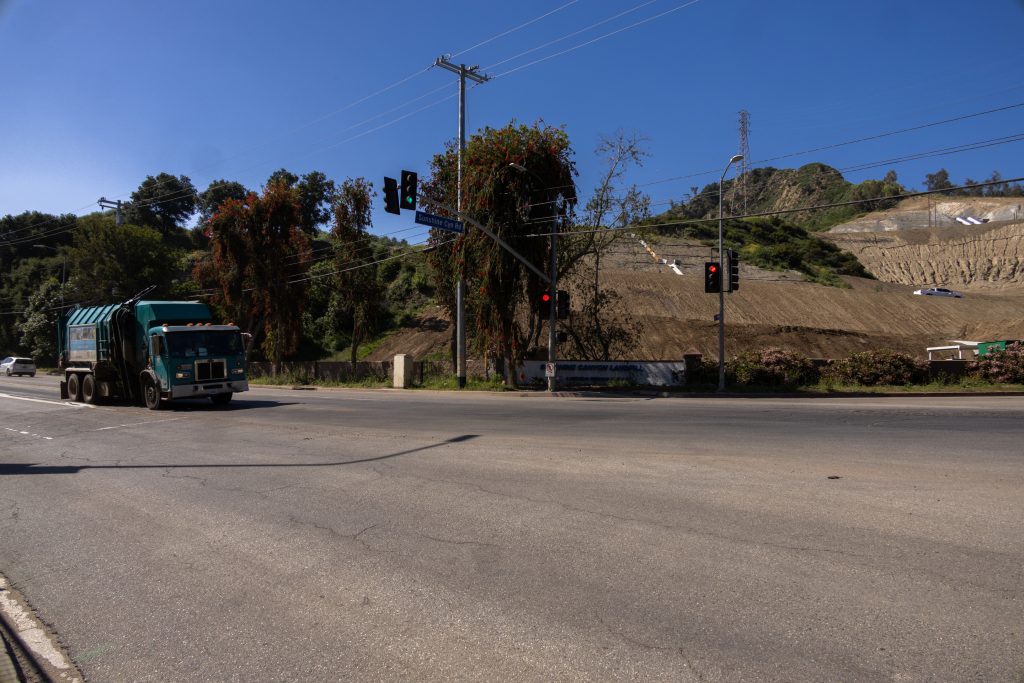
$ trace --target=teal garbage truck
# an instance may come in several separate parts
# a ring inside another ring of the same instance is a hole
[[[234,393],[248,390],[243,333],[236,325],[215,324],[208,305],[194,301],[154,301],[142,299],[143,294],[123,303],[90,307],[77,307],[68,312],[60,326],[58,342],[64,366],[60,389],[62,398],[94,404],[102,399],[120,399],[156,410],[167,402],[187,398],[208,398],[216,405],[228,405]]]

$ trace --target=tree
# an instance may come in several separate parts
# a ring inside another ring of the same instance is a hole
[[[334,223],[333,227],[335,271],[334,275],[336,304],[334,308],[335,315],[342,314],[350,321],[351,329],[350,360],[354,363],[357,359],[359,345],[376,330],[382,304],[382,292],[377,279],[377,270],[367,232],[372,223],[372,200],[374,196],[372,184],[362,178],[344,180],[338,193],[334,208]]]
[[[38,247],[37,244],[44,244],[48,247],[60,248],[70,243],[77,218],[74,214],[55,215],[31,211],[27,211],[17,215],[6,215],[0,218],[0,300],[7,302],[8,309],[23,307],[30,294],[35,291],[49,269],[45,268],[40,258],[54,253],[51,249]],[[17,318],[11,315],[0,315],[0,349],[13,349],[17,346],[20,335],[16,327]]]
[[[897,174],[895,170],[888,170],[883,179],[883,183],[888,184],[897,184],[898,182]]]
[[[300,224],[303,230],[312,236],[331,219],[333,206],[338,198],[338,189],[335,183],[320,171],[313,171],[300,177],[283,168],[271,174],[267,184],[283,183],[288,187],[297,189],[301,217]]]
[[[1007,196],[1008,184],[1003,182],[1002,175],[997,171],[993,171],[990,177],[986,182],[991,183],[985,190],[985,195],[992,197]]]
[[[68,250],[69,272],[74,274],[74,291],[78,299],[85,302],[108,303],[127,299],[143,289],[152,285],[158,287],[151,296],[158,298],[169,294],[176,271],[176,260],[174,252],[155,229],[128,224],[117,226],[112,216],[96,213],[79,219],[74,235],[74,246]]]
[[[155,176],[148,176],[131,196],[131,201],[125,211],[126,222],[157,229],[163,237],[179,243],[184,236],[183,227],[189,218],[195,213],[198,199],[196,190],[189,178],[183,175],[177,177],[163,172]]]
[[[23,321],[19,324],[20,340],[21,344],[37,362],[51,363],[57,360],[57,346],[56,342],[57,328],[62,312],[61,308],[62,284],[54,278],[48,278],[41,285],[30,297],[24,313]]]
[[[471,137],[464,152],[463,212],[483,224],[536,267],[545,271],[549,253],[548,240],[529,236],[570,226],[576,200],[575,179],[576,171],[568,136],[562,129],[539,125],[529,126],[510,124],[500,129],[486,128]],[[504,361],[507,382],[512,383],[512,373],[531,343],[539,337],[540,327],[538,294],[543,288],[543,281],[482,231],[467,227],[467,231],[454,241],[450,234],[432,230],[430,263],[438,278],[438,289],[448,294],[441,300],[455,319],[454,297],[449,296],[461,271],[467,282],[467,315],[476,320],[474,344],[477,350],[491,350]],[[430,177],[424,184],[425,203],[441,214],[456,206],[457,149],[449,144],[444,152],[433,157]]]
[[[602,291],[600,284],[600,273],[603,258],[615,245],[628,236],[622,228],[635,224],[649,217],[650,199],[634,185],[622,191],[618,186],[630,165],[641,165],[647,153],[643,148],[643,138],[620,131],[602,139],[596,150],[597,154],[604,157],[606,169],[586,207],[583,222],[588,228],[580,237],[566,241],[568,247],[587,257],[587,263],[593,267],[592,277],[583,286],[586,292],[583,305],[569,327],[569,336],[574,355],[586,360],[606,360],[628,352],[641,329],[621,302],[616,292]]]
[[[250,191],[238,182],[221,179],[210,183],[205,191],[198,195],[198,206],[200,218],[200,223],[204,223],[212,217],[226,200],[233,199],[240,201],[244,200]]]
[[[949,173],[943,168],[933,174],[926,174],[925,179],[925,186],[928,191],[939,191],[951,189],[953,186],[949,179]],[[947,191],[943,194],[949,194]]]
[[[244,200],[228,199],[222,203],[219,210],[206,225],[211,249],[210,258],[196,266],[194,277],[200,281],[214,282],[219,290],[213,302],[224,307],[232,318],[254,335],[254,344],[261,348],[266,358],[276,363],[295,351],[299,344],[311,251],[309,238],[302,232],[298,192],[282,182],[272,182],[260,197],[251,192]]]

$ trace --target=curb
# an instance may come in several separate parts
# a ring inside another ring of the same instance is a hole
[[[639,390],[610,391],[606,389],[583,389],[548,392],[544,390],[514,389],[499,392],[495,391],[446,389],[398,389],[390,387],[371,388],[367,387],[323,387],[315,385],[249,385],[256,388],[304,391],[341,392],[356,391],[380,392],[490,395],[547,398],[698,398],[718,399],[725,398],[741,398],[758,399],[775,398],[798,399],[886,398],[911,397],[932,398],[951,397],[1024,397],[1024,391],[985,391],[969,392],[961,391],[939,392],[838,392],[826,393],[804,392],[742,392]]]

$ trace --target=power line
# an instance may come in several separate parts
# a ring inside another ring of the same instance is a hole
[[[449,57],[453,59],[500,38],[520,30],[560,11],[578,2],[578,0],[570,0],[570,1],[552,10],[513,28],[502,32],[493,36],[470,47],[455,53]]]
[[[559,37],[543,44],[529,49],[490,65],[484,68],[488,71],[519,58],[563,41],[631,13],[651,4],[659,0],[648,0],[631,8],[581,29],[572,32]]]
[[[889,200],[900,200],[914,197],[949,193],[957,191],[1024,181],[1024,177],[1018,177],[939,189],[883,196],[778,210],[725,216],[724,219],[733,220],[781,215]],[[696,223],[718,222],[718,217],[689,219],[653,224],[634,224],[616,227],[609,227],[587,230],[577,230],[554,233],[561,236],[570,236],[623,230],[627,229],[638,230],[649,228],[676,227]],[[523,237],[540,238],[550,237],[551,233],[524,234]]]
[[[690,1],[679,5],[671,9],[608,33],[602,35],[569,48],[545,57],[540,58],[496,75],[494,78],[500,78],[551,59],[564,55],[625,31],[632,29],[675,12],[690,7],[701,0],[688,0]]]

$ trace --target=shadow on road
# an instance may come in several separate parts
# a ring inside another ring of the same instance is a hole
[[[122,469],[217,469],[240,468],[300,468],[333,467],[379,461],[407,455],[432,449],[449,444],[467,442],[480,436],[469,434],[454,437],[438,443],[379,456],[351,460],[320,463],[271,463],[267,464],[245,463],[211,464],[138,464],[116,465],[40,465],[36,463],[0,464],[0,476],[15,475],[59,474],[76,474],[85,470]]]

